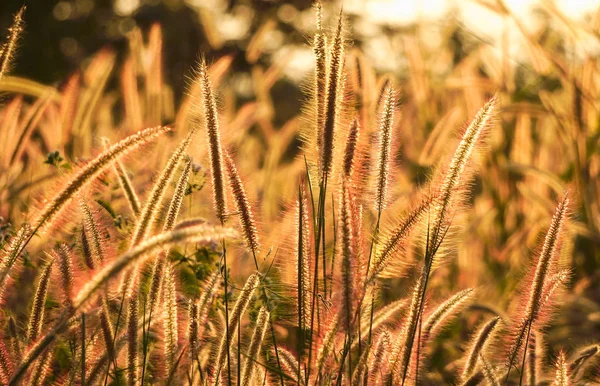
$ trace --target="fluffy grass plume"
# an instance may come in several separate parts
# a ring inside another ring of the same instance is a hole
[[[391,84],[387,89],[380,118],[378,134],[379,135],[378,146],[377,172],[376,177],[375,209],[379,214],[386,206],[391,157],[392,146],[392,134],[395,103],[394,90]]]
[[[298,324],[301,329],[306,330],[310,324],[312,283],[311,276],[311,247],[309,215],[309,208],[304,184],[300,184],[298,191],[296,227],[297,231],[295,248],[296,264],[297,301],[298,307]]]
[[[507,364],[508,368],[506,380],[508,380],[511,370],[517,359],[522,348],[527,347],[532,328],[539,318],[546,300],[551,300],[549,296],[544,296],[544,291],[547,295],[551,295],[558,284],[563,281],[560,274],[555,280],[549,280],[549,274],[552,270],[553,263],[556,257],[560,243],[562,228],[568,216],[568,209],[569,201],[568,194],[565,194],[556,209],[549,228],[546,234],[541,252],[536,263],[534,274],[528,294],[528,298],[525,307],[519,311],[519,318],[515,328],[514,336],[508,354]]]
[[[0,47],[0,79],[2,79],[10,69],[13,58],[19,39],[23,32],[24,28],[24,19],[23,17],[26,9],[23,5],[13,18],[13,22],[11,26],[8,30],[8,34],[5,40]]]
[[[479,358],[479,354],[483,352],[488,343],[491,339],[496,328],[501,319],[500,317],[496,317],[489,320],[489,321],[482,325],[473,339],[464,365],[461,377],[465,381],[471,376],[475,369]]]
[[[343,15],[340,10],[340,14],[335,34],[329,54],[329,66],[327,72],[327,82],[323,113],[324,113],[322,133],[322,147],[320,150],[320,161],[321,177],[325,178],[331,173],[333,161],[335,137],[335,133],[339,123],[340,113],[342,109],[342,99],[344,92],[344,52],[343,29],[344,24]],[[320,93],[319,86],[317,86],[317,92]],[[317,99],[319,101],[319,94]]]
[[[223,156],[219,128],[219,120],[216,103],[211,84],[206,63],[204,58],[201,59],[199,70],[199,75],[202,94],[202,104],[204,123],[209,152],[213,199],[213,203],[217,217],[222,223],[225,219],[227,210]]]
[[[315,1],[316,15],[316,24],[317,30],[313,39],[313,50],[315,57],[315,71],[314,75],[315,81],[315,93],[314,102],[316,105],[316,125],[317,147],[320,155],[323,150],[323,134],[325,119],[325,103],[327,92],[327,57],[326,48],[327,42],[325,34],[322,27],[322,5],[320,1]]]
[[[346,179],[351,179],[353,174],[356,154],[357,146],[359,139],[360,131],[360,127],[358,118],[355,118],[352,122],[348,134],[344,151],[343,168],[343,174]]]
[[[164,272],[163,297],[163,318],[165,339],[164,346],[165,356],[167,363],[167,368],[169,374],[174,370],[176,359],[178,343],[178,329],[177,306],[175,279],[170,264],[166,264]]]
[[[230,155],[226,153],[224,155],[225,165],[229,178],[229,182],[233,196],[236,209],[238,213],[241,230],[248,249],[253,255],[255,259],[259,252],[260,245],[258,236],[258,232],[255,221],[254,216],[241,179]]]
[[[556,374],[554,379],[553,386],[568,386],[571,384],[569,376],[568,366],[566,358],[564,352],[560,351],[555,365],[556,369]]]
[[[131,240],[131,245],[135,246],[145,239],[148,235],[157,219],[159,211],[160,204],[164,198],[166,191],[179,163],[184,157],[191,142],[194,130],[192,130],[173,153],[168,161],[153,187],[144,205],[136,224]]]
[[[77,194],[80,190],[108,167],[112,165],[118,158],[140,146],[149,142],[155,139],[160,135],[172,130],[168,127],[164,126],[160,126],[146,129],[130,136],[107,149],[90,162],[80,169],[58,193],[54,196],[37,217],[36,221],[34,221],[34,230],[38,229],[43,225],[49,225],[55,217],[75,194]]]
[[[1,254],[0,267],[0,303],[2,302],[2,298],[6,287],[7,281],[9,277],[9,273],[22,251],[25,243],[29,239],[31,231],[29,224],[25,223],[15,235],[10,240],[5,246],[5,247]]]
[[[52,266],[54,261],[50,260],[43,269],[39,278],[29,318],[29,321],[27,331],[27,336],[28,342],[34,342],[38,337],[41,332],[44,321],[45,308],[51,275]]]

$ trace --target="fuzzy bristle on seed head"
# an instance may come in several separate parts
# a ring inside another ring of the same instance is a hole
[[[225,163],[229,178],[229,181],[233,195],[236,208],[239,213],[239,219],[242,230],[242,234],[246,243],[248,250],[254,254],[254,256],[258,255],[260,247],[258,235],[253,213],[249,202],[241,179],[231,157],[228,153],[224,154]]]
[[[104,261],[104,249],[101,241],[101,237],[97,221],[91,207],[82,199],[80,201],[80,206],[83,216],[82,222],[83,224],[83,234],[82,238],[85,238],[89,250],[92,263],[89,269],[94,269],[103,265]]]
[[[343,172],[346,179],[352,178],[354,168],[356,148],[358,143],[360,132],[360,127],[358,117],[356,117],[353,121],[350,127],[348,134],[344,151]]]
[[[481,352],[485,349],[486,345],[490,340],[497,326],[501,319],[500,317],[496,317],[483,324],[482,326],[473,340],[461,376],[464,382],[471,376],[474,371]]]
[[[540,300],[542,300],[542,295],[548,272],[550,273],[551,265],[558,252],[558,247],[560,243],[561,231],[568,215],[569,204],[568,191],[557,207],[546,235],[541,253],[538,260],[526,312],[531,320],[535,319],[538,315],[540,310]]]
[[[163,298],[163,318],[165,337],[164,348],[167,367],[169,373],[174,370],[174,366],[176,361],[178,338],[177,302],[177,291],[175,285],[175,279],[170,264],[166,262],[164,271]]]
[[[343,15],[341,11],[340,14],[338,24],[332,46],[330,52],[329,66],[327,74],[327,80],[322,137],[322,147],[320,150],[320,161],[321,179],[327,178],[332,169],[336,128],[339,124],[340,116],[343,107],[344,81],[344,66]]]
[[[171,181],[179,163],[184,157],[193,137],[194,128],[190,132],[173,153],[165,166],[158,179],[154,185],[137,221],[131,240],[131,245],[135,246],[145,239],[149,234],[153,226],[158,219],[161,204],[163,200],[170,182]]]
[[[57,261],[59,270],[61,288],[63,293],[64,300],[63,300],[66,305],[70,306],[73,293],[73,268],[71,252],[65,244],[62,244],[52,252],[53,260]]]
[[[424,274],[422,273],[412,291],[412,298],[408,314],[400,333],[400,339],[397,340],[391,353],[391,358],[385,381],[386,383],[391,384],[395,382],[404,381],[408,375],[409,367],[413,350],[413,345],[418,325],[420,320],[423,301],[423,294],[426,278]]]
[[[74,174],[73,178],[54,197],[45,207],[36,219],[34,229],[39,229],[44,225],[49,226],[52,221],[70,200],[75,195],[108,167],[112,165],[118,158],[135,149],[155,139],[160,135],[170,131],[171,127],[159,126],[143,130],[124,139],[103,152]]]
[[[174,192],[171,201],[164,223],[163,228],[163,232],[169,231],[173,229],[181,207],[187,186],[191,171],[192,167],[192,160],[190,157],[187,161],[178,181]]]
[[[180,243],[200,243],[215,242],[225,238],[234,238],[239,234],[231,228],[213,227],[202,224],[188,227],[161,234],[150,238],[136,247],[123,254],[106,265],[103,269],[98,272],[82,287],[74,298],[73,305],[75,309],[81,307],[98,289],[101,286],[135,263],[145,259],[152,253],[167,247]]]
[[[569,376],[568,365],[564,352],[561,350],[555,365],[556,371],[553,386],[568,386],[571,384]]]
[[[431,206],[433,201],[431,198],[425,198],[407,214],[403,218],[391,231],[390,235],[385,240],[381,248],[376,254],[369,268],[369,275],[367,278],[367,283],[370,283],[377,278],[380,274],[386,270],[390,260],[401,247],[403,243],[409,235],[412,230],[418,223]]]
[[[14,54],[19,38],[22,34],[24,27],[24,21],[23,17],[26,7],[22,6],[13,19],[13,23],[8,30],[8,35],[5,42],[0,47],[0,80],[9,71]]]
[[[598,355],[600,351],[600,346],[596,344],[581,349],[574,360],[572,360],[569,366],[569,373],[572,377],[576,377],[577,373],[583,371],[584,367],[591,362],[592,358]]]
[[[391,85],[387,87],[383,108],[379,120],[379,127],[378,156],[376,182],[375,211],[380,212],[386,207],[387,194],[391,156],[392,133],[394,116],[395,100],[393,86]]]
[[[319,343],[319,347],[317,351],[318,352],[316,360],[316,370],[315,374],[318,376],[322,374],[325,365],[330,357],[331,352],[334,348],[335,338],[337,334],[339,325],[340,315],[335,315],[331,317],[330,321],[323,338]]]
[[[568,271],[557,271],[555,261],[559,251],[562,237],[562,230],[569,214],[569,203],[568,192],[566,192],[556,209],[550,225],[545,237],[542,249],[535,265],[533,277],[527,293],[527,298],[521,307],[517,311],[513,333],[507,356],[507,365],[508,371],[506,377],[508,379],[510,372],[518,357],[522,348],[527,346],[531,330],[539,328],[540,320],[544,315],[544,309],[548,307],[554,299],[556,290],[562,286],[568,279],[569,275]],[[553,271],[557,273],[552,275]]]
[[[113,168],[125,197],[133,213],[136,218],[140,215],[141,210],[141,206],[136,192],[124,166],[120,160],[117,160],[115,163]],[[110,146],[110,142],[107,138],[103,138],[104,149],[106,149]]]
[[[38,281],[37,286],[29,319],[29,322],[27,332],[28,341],[31,342],[35,341],[38,337],[42,329],[44,321],[45,305],[49,287],[53,260],[52,260],[43,268]]]
[[[438,329],[452,317],[462,309],[472,296],[474,291],[473,289],[465,289],[454,295],[439,305],[427,319],[423,324],[422,329],[422,333],[424,336],[428,336]]]
[[[199,74],[202,93],[202,100],[204,124],[208,143],[211,176],[212,180],[213,202],[217,217],[222,223],[225,220],[227,209],[225,189],[223,158],[222,151],[219,128],[219,122],[217,108],[204,56],[200,63]]]
[[[323,146],[323,130],[325,119],[325,103],[327,91],[327,66],[326,43],[326,37],[322,29],[322,6],[320,1],[315,1],[316,15],[316,24],[317,30],[314,37],[313,44],[313,50],[315,57],[315,94],[314,101],[316,104],[316,124],[317,148],[320,152]]]
[[[197,356],[198,348],[199,331],[198,308],[198,303],[191,301],[188,308],[188,342],[190,350],[190,358],[192,363],[196,360]]]
[[[297,298],[298,306],[299,327],[305,331],[310,324],[311,294],[312,283],[311,276],[311,253],[309,212],[308,202],[306,196],[305,185],[301,183],[298,190],[297,213],[296,223],[297,235],[295,247],[296,267],[296,275],[298,290]]]
[[[13,237],[9,241],[0,253],[0,304],[2,301],[3,295],[9,275],[11,269],[23,250],[24,244],[31,234],[31,228],[28,223],[25,223]]]
[[[5,345],[0,341],[0,381],[4,384],[8,384],[8,382],[14,366],[9,353]]]
[[[389,351],[391,344],[391,337],[389,332],[387,329],[383,329],[379,334],[374,349],[369,365],[369,374],[368,378],[370,383],[379,384],[380,379],[380,375],[386,371],[386,364],[384,360]]]
[[[338,240],[341,245],[339,251],[342,268],[341,272],[342,280],[341,288],[342,296],[342,310],[340,313],[341,323],[349,332],[352,323],[354,304],[354,299],[356,252],[356,245],[355,234],[353,230],[353,224],[354,214],[351,194],[349,190],[348,184],[344,181],[342,188],[339,213],[339,229]]]
[[[493,112],[497,102],[497,97],[494,96],[481,108],[467,128],[454,154],[443,180],[436,203],[436,207],[434,213],[432,235],[430,238],[430,250],[437,250],[445,233],[444,229],[448,220],[448,213],[452,206],[457,190],[462,179],[462,174],[479,139],[491,120]]]

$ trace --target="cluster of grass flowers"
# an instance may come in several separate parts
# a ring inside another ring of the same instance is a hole
[[[421,154],[432,165],[426,182],[398,190],[403,182],[399,162],[402,86],[390,75],[377,77],[359,52],[347,53],[348,25],[341,10],[328,34],[321,4],[315,3],[316,33],[312,41],[315,62],[304,111],[275,133],[266,116],[268,104],[244,106],[230,119],[219,107],[218,87],[232,59],[227,56],[209,66],[204,55],[178,112],[168,111],[169,88],[162,80],[160,27],[152,26],[147,45],[137,29],[130,37],[130,52],[121,74],[124,115],[120,130],[114,130],[110,108],[103,107],[103,90],[116,61],[112,52],[102,51],[93,58],[83,76],[75,75],[60,89],[6,76],[23,26],[24,10],[19,11],[0,50],[0,83],[17,95],[3,106],[0,129],[7,140],[1,147],[0,193],[2,213],[21,221],[3,241],[0,256],[0,329],[0,384],[165,385],[375,385],[452,384],[572,384],[591,379],[599,345],[592,344],[566,355],[562,347],[549,346],[548,328],[573,276],[569,261],[573,205],[583,183],[544,198],[555,209],[540,220],[542,238],[516,288],[510,288],[506,313],[481,300],[489,289],[442,283],[462,246],[475,185],[490,141],[498,135],[505,92],[489,93],[453,142],[443,132],[453,114],[449,113],[431,135]],[[81,160],[73,165],[54,152],[45,159],[53,168],[49,175],[25,180],[21,175],[55,146]],[[272,148],[254,169],[253,147],[245,128],[255,123],[265,132]],[[284,164],[282,148],[298,135],[303,141],[292,167]],[[446,378],[439,377],[432,363],[439,362],[440,341],[461,347],[442,359]],[[47,188],[23,215],[19,197],[39,185]],[[461,339],[447,336],[446,328],[462,318],[468,326]],[[283,187],[278,198],[268,186],[273,179]],[[18,305],[19,291],[29,297],[27,310]],[[256,87],[268,90],[268,76]],[[475,265],[480,257],[475,253],[467,256]]]

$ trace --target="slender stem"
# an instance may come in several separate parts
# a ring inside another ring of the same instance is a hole
[[[226,338],[227,342],[231,341],[230,340],[229,321],[228,293],[228,280],[227,261],[227,257],[225,240],[222,240],[223,257],[224,273],[224,292],[225,314]],[[228,347],[226,353],[227,359],[227,370],[228,376],[227,385],[231,386],[230,353]],[[220,225],[224,225],[222,220]]]
[[[527,357],[528,343],[530,336],[531,328],[532,324],[529,320],[527,333],[525,341],[525,345],[522,364],[520,378],[519,382],[519,386],[523,385],[522,384],[525,367],[526,357]],[[507,380],[508,378],[509,372],[507,375]],[[510,369],[509,367],[509,371],[510,373]]]
[[[373,253],[375,246],[377,237],[379,232],[381,215],[382,211],[381,212],[381,207],[379,207],[377,219],[375,227],[373,232],[368,261],[367,268],[366,277],[368,277]],[[374,301],[375,295],[373,292],[371,297],[370,314],[369,330],[368,339],[368,346],[370,346],[372,341],[372,330],[374,310]],[[359,322],[360,324],[360,317]],[[359,330],[360,332],[360,325]]]
[[[269,311],[269,324],[271,333],[271,337],[273,342],[276,358],[281,386],[284,386],[284,382],[282,372],[278,349],[278,346],[275,334],[274,326],[271,313],[272,312],[272,308],[270,304],[264,284],[261,280],[261,285],[260,285],[267,308]],[[256,270],[259,271],[259,267],[255,251],[256,250],[252,249],[252,253],[255,265]],[[239,331],[238,329],[238,348],[239,346]],[[238,355],[238,363],[239,361],[239,357]],[[239,322],[238,327],[239,329]],[[239,372],[239,366],[238,369]]]
[[[241,321],[240,319],[237,324],[237,386],[241,386],[241,347],[240,349],[241,343]],[[240,314],[240,318],[241,320],[241,315]]]
[[[418,331],[416,355],[416,360],[415,379],[415,384],[419,385],[419,361],[421,344],[422,324],[422,317],[420,317],[418,321]]]
[[[318,214],[318,220],[316,232],[315,253],[315,265],[313,283],[313,287],[311,311],[311,326],[309,336],[309,343],[308,366],[307,377],[306,381],[308,382],[310,376],[312,353],[314,326],[317,291],[318,293],[319,254],[321,238],[321,228],[324,222],[323,219],[325,215],[324,211],[325,207],[325,198],[327,182],[327,177],[326,173],[320,185],[319,203]]]
[[[85,386],[85,381],[86,365],[85,358],[86,354],[85,352],[86,348],[85,341],[85,313],[81,313],[81,341],[82,339],[81,355],[82,360],[81,361],[81,386]]]
[[[124,303],[125,295],[124,291],[121,298],[121,301],[116,323],[115,326],[115,330],[112,342],[113,352],[115,352],[115,348],[116,338],[118,334],[118,330],[121,317]],[[114,359],[113,357],[113,367],[115,374],[115,379],[118,386],[119,384],[119,379],[116,374],[118,369],[117,365],[116,354]],[[110,362],[107,368],[107,373],[106,371],[104,386],[106,386],[108,380],[110,369]]]
[[[141,382],[142,386],[143,386],[145,377],[146,365],[147,360],[149,351],[149,334],[151,326],[152,314],[153,309],[150,307],[148,318],[147,329],[146,327],[145,318],[146,300],[144,300],[144,312],[142,330],[143,328],[143,350],[142,375]]]

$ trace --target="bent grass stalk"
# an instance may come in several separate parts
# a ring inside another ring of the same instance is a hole
[[[388,383],[392,382],[394,378],[400,378],[403,386],[408,372],[410,359],[417,330],[422,314],[429,276],[433,266],[435,256],[449,228],[445,225],[457,188],[461,181],[461,176],[481,134],[487,125],[496,103],[496,97],[493,97],[482,107],[467,129],[454,154],[448,170],[445,175],[441,190],[436,200],[434,209],[432,229],[428,229],[428,233],[426,249],[422,271],[414,292],[408,319],[406,323],[407,329],[404,334],[405,338],[405,344],[397,353],[392,361],[391,372],[388,378]],[[395,368],[400,364],[400,369]]]
[[[495,317],[484,324],[479,330],[478,334],[475,336],[468,354],[461,376],[464,382],[471,376],[475,369],[479,358],[479,354],[483,352],[488,342],[491,338],[497,326],[501,319],[500,317]]]
[[[526,357],[529,338],[531,332],[532,326],[536,320],[542,308],[544,287],[547,282],[547,275],[550,270],[553,257],[556,256],[563,224],[566,220],[569,201],[568,197],[568,193],[566,193],[556,209],[545,238],[541,253],[538,259],[532,284],[529,293],[529,297],[523,318],[519,323],[514,340],[509,352],[507,367],[507,373],[505,379],[505,383],[508,381],[512,367],[520,351],[521,347],[525,347],[523,363]],[[523,375],[521,372],[521,381]]]

